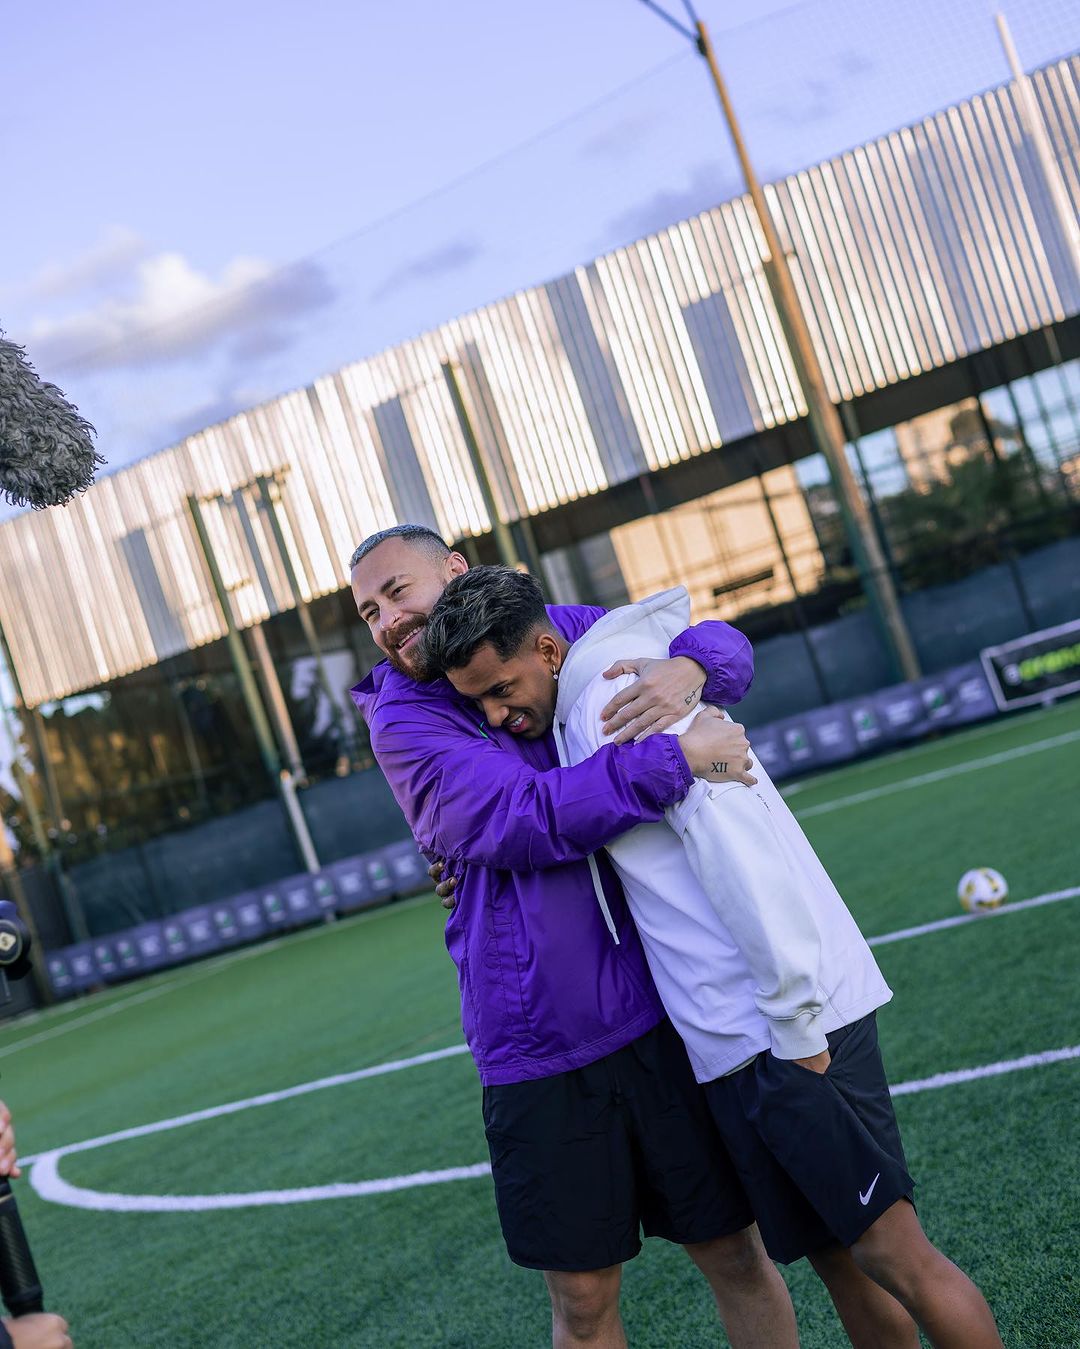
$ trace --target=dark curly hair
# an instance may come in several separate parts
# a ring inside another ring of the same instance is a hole
[[[479,566],[450,581],[428,618],[423,637],[424,654],[432,669],[442,671],[459,669],[467,665],[481,646],[490,643],[502,661],[515,656],[530,634],[549,623],[542,588],[532,576],[505,566]]]

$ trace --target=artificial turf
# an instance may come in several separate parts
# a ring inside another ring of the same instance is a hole
[[[502,1248],[488,1177],[370,1196],[285,1206],[191,1213],[97,1213],[41,1201],[24,1180],[16,1187],[51,1305],[67,1314],[79,1346],[453,1346],[494,1349],[543,1344],[548,1338],[547,1299],[538,1275],[511,1266]],[[455,978],[441,941],[442,910],[426,897],[92,998],[0,1033],[0,1093],[13,1106],[23,1154],[459,1043]],[[1024,754],[1034,744],[1080,732],[1080,703],[1072,702],[799,783],[789,798],[868,936],[954,914],[956,879],[970,865],[993,865],[1007,875],[1014,900],[1080,884],[1080,738]],[[897,1106],[924,1221],[932,1237],[980,1282],[994,1306],[1007,1346],[1072,1349],[1078,1344],[1075,1212],[1080,1204],[1080,1151],[1075,1146],[1080,1060],[899,1097]],[[202,1194],[308,1186],[467,1165],[486,1159],[475,1071],[463,1055],[64,1158],[60,1173],[74,1184],[106,1192]],[[1080,1012],[1073,992],[1080,932],[1080,897],[877,948],[878,957],[897,997],[879,1016],[887,1066],[894,1083],[1080,1043]],[[630,1344],[654,1349],[724,1344],[704,1287],[681,1252],[651,1241],[625,1273],[623,1307]],[[805,1266],[788,1271],[805,1349],[845,1344],[829,1302]],[[821,807],[991,756],[980,768],[821,811]]]

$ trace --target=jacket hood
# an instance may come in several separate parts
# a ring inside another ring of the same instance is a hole
[[[372,717],[379,707],[393,703],[407,703],[426,702],[432,700],[445,701],[448,695],[456,701],[460,697],[445,679],[440,678],[428,683],[420,683],[404,675],[382,660],[358,683],[350,688],[350,696],[366,722],[370,726]]]
[[[573,643],[559,673],[559,688],[556,707],[556,720],[565,724],[576,701],[590,681],[616,661],[632,656],[667,658],[672,641],[687,629],[690,619],[690,600],[686,587],[676,587],[649,597],[639,602],[611,610]]]

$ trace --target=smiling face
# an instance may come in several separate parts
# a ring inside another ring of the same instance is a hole
[[[450,580],[468,570],[467,560],[455,551],[440,555],[422,542],[393,536],[381,543],[359,561],[352,571],[352,591],[360,618],[367,624],[375,644],[397,670],[414,680],[428,677],[421,655],[420,636],[432,609]]]
[[[517,653],[504,660],[489,641],[480,646],[464,667],[446,670],[447,677],[456,690],[480,704],[489,725],[501,728],[527,739],[537,739],[543,736],[553,725],[558,687],[553,673],[561,667],[565,645],[549,631],[539,630],[529,635]]]

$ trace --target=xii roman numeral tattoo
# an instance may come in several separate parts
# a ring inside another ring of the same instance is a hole
[[[700,686],[692,691],[685,697],[684,702],[688,707],[692,706],[697,699],[702,690],[703,686]]]
[[[714,762],[712,764],[712,770],[714,773],[725,774],[728,770],[728,764],[725,762]]]

